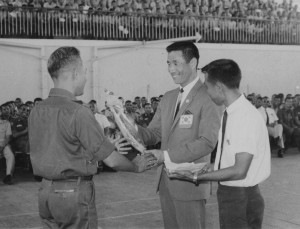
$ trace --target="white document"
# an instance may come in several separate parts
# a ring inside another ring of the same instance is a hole
[[[202,169],[208,163],[193,163],[195,162],[187,163],[175,163],[171,162],[170,158],[168,154],[169,153],[164,153],[165,161],[164,161],[166,168],[170,172],[178,171],[187,170],[191,171],[193,173],[198,171]]]

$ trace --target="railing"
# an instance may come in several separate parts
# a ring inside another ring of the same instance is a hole
[[[245,43],[268,44],[300,44],[300,21],[276,21],[233,18],[200,17],[185,15],[178,16],[170,15],[129,14],[99,11],[82,11],[55,9],[48,10],[33,8],[22,8],[2,7],[0,10],[0,37],[35,38],[95,39],[104,40],[148,40],[169,39],[190,36],[194,36],[197,32],[201,34],[203,42],[228,43]]]

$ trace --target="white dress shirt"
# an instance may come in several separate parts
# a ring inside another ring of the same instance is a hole
[[[192,88],[193,88],[200,78],[198,75],[194,80],[184,87],[183,88],[184,92],[182,94],[180,107],[181,107],[185,100],[187,96],[190,92]],[[182,88],[181,86],[180,89]],[[178,102],[178,99],[177,100]],[[177,105],[177,102],[176,103]]]
[[[235,163],[235,154],[244,152],[254,155],[248,171],[246,178],[241,180],[220,182],[222,185],[242,187],[250,187],[260,183],[269,177],[270,173],[270,147],[268,133],[266,125],[260,113],[242,94],[238,99],[231,104],[227,109],[228,116],[226,125],[221,163],[221,169],[233,166]],[[214,169],[218,171],[218,167],[220,159],[220,152],[222,137],[222,131],[220,128],[219,135],[219,141]]]

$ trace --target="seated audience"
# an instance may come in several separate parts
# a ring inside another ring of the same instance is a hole
[[[294,113],[292,109],[292,97],[286,97],[284,107],[280,109],[279,110],[277,114],[279,119],[279,123],[283,125],[283,132],[285,140],[285,145],[286,147],[291,146],[294,142],[298,148],[299,151],[300,149],[300,130],[294,122]]]
[[[3,180],[4,183],[9,185],[13,184],[12,180],[13,170],[14,172],[15,159],[14,155],[9,144],[11,137],[12,133],[11,128],[9,121],[3,119],[2,116],[2,105],[0,108],[0,159],[4,157],[6,161],[6,175]]]

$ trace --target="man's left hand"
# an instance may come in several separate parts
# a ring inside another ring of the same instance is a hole
[[[136,167],[135,172],[139,172],[137,173],[144,172],[146,170],[148,170],[157,165],[157,161],[156,157],[152,154],[144,154],[142,155],[137,155],[132,161]]]
[[[157,160],[157,165],[159,165],[163,163],[164,161],[164,152],[161,150],[147,150],[143,153],[147,154],[151,154],[155,156]]]

